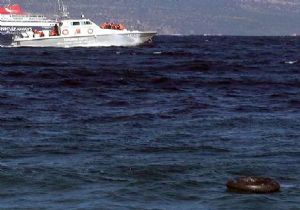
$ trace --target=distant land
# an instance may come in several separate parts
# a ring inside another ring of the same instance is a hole
[[[87,17],[92,19],[99,24],[107,20],[110,21],[121,22],[129,28],[134,28],[148,30],[156,30],[161,34],[172,34],[195,35],[201,34],[226,35],[287,35],[300,34],[300,0],[65,0],[65,4],[67,5],[72,16],[80,16],[81,12]],[[28,10],[50,14],[54,12],[56,7],[56,0],[45,0],[41,1],[35,0],[15,0],[14,2],[20,3]]]

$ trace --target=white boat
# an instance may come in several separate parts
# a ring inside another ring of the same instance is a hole
[[[19,4],[10,4],[6,5],[0,6],[0,43],[3,44],[10,44],[12,40],[13,35],[32,30],[36,29],[37,30],[49,29],[55,25],[56,19],[54,18],[48,18],[45,16],[40,14],[36,14],[25,12],[23,10]]]
[[[157,33],[153,31],[141,32],[143,31],[131,31],[124,28],[120,25],[113,24],[109,27],[101,27],[97,25],[89,19],[64,19],[57,22],[55,26],[52,30],[32,31],[27,31],[20,34],[22,35],[18,35],[13,38],[12,46],[19,47],[97,47],[120,46],[136,46],[144,43],[150,41]]]

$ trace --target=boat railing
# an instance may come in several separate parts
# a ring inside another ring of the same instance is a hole
[[[45,21],[49,20],[50,21],[54,21],[52,20],[51,20],[44,16],[36,16],[20,15],[22,16],[16,15],[10,15],[8,16],[0,15],[0,20],[3,21]]]

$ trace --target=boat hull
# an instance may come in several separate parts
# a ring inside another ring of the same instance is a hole
[[[51,37],[27,39],[22,38],[20,39],[14,39],[11,46],[18,47],[61,47],[65,48],[72,47],[98,47],[121,46],[135,46],[140,45],[149,41],[156,35],[156,32],[137,32],[135,33],[111,34],[92,35],[88,36],[79,36],[65,37],[63,36]]]
[[[3,24],[0,20],[0,45],[3,46],[11,45],[13,40],[13,36],[18,35],[25,32],[29,31],[38,30],[48,30],[52,27],[49,25],[41,26],[37,24],[37,26],[3,26]],[[53,25],[55,25],[54,23]]]

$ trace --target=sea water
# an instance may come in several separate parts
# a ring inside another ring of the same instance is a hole
[[[66,49],[44,48],[0,48],[0,209],[168,209],[222,210],[243,209],[278,209],[293,210],[300,209],[300,37],[251,37],[157,36],[152,43],[144,46],[128,48],[72,48]],[[272,177],[281,183],[282,188],[279,193],[266,195],[227,193],[225,185],[228,179],[249,175]]]

